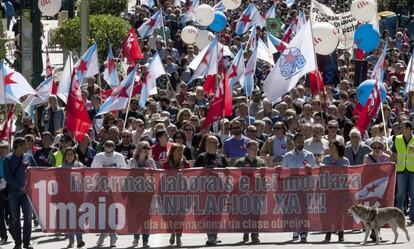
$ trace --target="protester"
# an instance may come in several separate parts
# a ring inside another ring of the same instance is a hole
[[[259,157],[257,155],[259,151],[259,144],[256,140],[251,140],[246,143],[247,149],[247,153],[245,157],[237,160],[235,166],[238,167],[251,167],[256,168],[267,167],[267,165],[265,161]],[[261,243],[260,242],[259,237],[259,233],[255,232],[251,232],[251,240],[253,244]],[[243,242],[247,242],[249,239],[249,233],[244,233],[243,238]]]
[[[361,141],[361,134],[359,130],[355,129],[352,129],[350,133],[350,144],[346,145],[345,153],[345,157],[350,161],[350,165],[359,165],[363,164],[363,161],[364,157],[372,151],[371,148]]]
[[[294,149],[286,153],[283,159],[282,163],[282,167],[293,168],[303,167],[307,168],[316,166],[315,159],[314,155],[311,152],[304,149],[304,135],[301,133],[296,133],[293,139],[294,145]],[[298,240],[300,235],[300,242],[307,242],[307,232],[302,232],[298,233],[296,231],[293,235],[293,240]]]
[[[399,209],[403,210],[406,195],[409,193],[410,200],[409,217],[411,223],[414,223],[414,158],[411,153],[411,147],[414,146],[414,137],[412,133],[413,127],[411,121],[405,120],[401,124],[402,135],[398,135],[395,140],[395,144],[392,148],[393,155],[392,153],[391,161],[396,162],[397,180],[397,186],[396,205]]]
[[[342,142],[338,141],[331,141],[329,147],[330,154],[323,157],[321,166],[348,166],[350,165],[349,161],[345,156],[344,158],[345,152],[345,146]],[[338,231],[338,242],[343,242],[344,240],[344,231]],[[327,232],[325,236],[324,242],[329,242],[331,239],[332,232]]]
[[[294,144],[291,139],[286,136],[287,129],[284,123],[279,121],[274,124],[273,129],[273,136],[269,137],[265,142],[260,152],[260,156],[267,156],[274,157],[273,162],[276,164],[281,163],[286,153],[294,148]]]
[[[0,245],[3,245],[7,243],[8,237],[6,225],[6,220],[8,220],[8,209],[9,211],[7,198],[8,192],[7,194],[6,187],[7,183],[4,178],[5,178],[4,173],[4,162],[5,158],[9,152],[9,145],[7,141],[5,140],[1,140],[0,143],[0,240]]]
[[[61,136],[58,150],[54,152],[55,151],[51,151],[49,154],[49,163],[51,166],[58,167],[61,165],[62,165],[63,159],[63,151],[68,147],[72,147],[74,144],[73,138],[70,136],[66,134],[66,135]]]
[[[184,146],[180,144],[174,143],[171,147],[168,153],[167,158],[163,165],[163,169],[169,170],[174,169],[181,169],[190,168],[190,165],[185,158],[183,152],[184,154]],[[176,246],[181,247],[182,246],[182,242],[181,240],[182,234],[180,233],[175,233],[171,234],[169,242],[172,247],[176,242]]]
[[[59,167],[66,168],[77,168],[84,167],[84,166],[77,158],[76,151],[73,147],[69,147],[64,150],[63,158],[63,162],[61,166]],[[68,234],[69,242],[67,248],[73,248],[74,246],[74,240],[76,235],[77,244],[77,248],[81,248],[85,246],[85,242],[83,240],[82,234],[80,233],[72,234],[74,233],[70,233]]]
[[[41,138],[41,142],[42,146],[34,153],[34,157],[38,165],[44,167],[49,167],[53,166],[49,163],[49,154],[55,149],[51,146],[52,142],[52,134],[49,132],[43,132]]]
[[[243,135],[242,132],[243,132],[240,121],[236,119],[231,122],[230,123],[231,132],[232,136],[226,140],[224,141],[223,150],[224,155],[229,158],[237,158],[242,157],[246,154],[247,150],[246,147],[247,143],[250,139]]]
[[[206,138],[206,152],[201,153],[197,158],[194,164],[196,166],[194,167],[215,168],[224,168],[228,166],[227,161],[223,155],[216,152],[219,146],[219,142],[217,138],[217,137],[210,135]],[[206,245],[217,245],[218,241],[217,240],[217,233],[207,233],[208,241],[207,239]]]
[[[91,143],[91,138],[86,133],[85,135],[81,141],[79,141],[77,146],[75,146],[75,149],[78,160],[86,167],[91,167],[92,162],[96,154],[95,150],[92,148]]]
[[[154,160],[151,157],[151,148],[149,143],[145,141],[142,141],[137,144],[133,157],[128,161],[128,167],[133,168],[152,169],[156,169],[156,165]],[[148,247],[149,235],[150,234],[142,234],[143,240],[143,246],[144,248]],[[140,235],[141,234],[134,234],[134,239],[132,245],[135,246],[133,247],[138,246]]]
[[[125,159],[121,153],[115,151],[115,143],[111,140],[107,140],[104,145],[104,152],[97,153],[94,158],[91,165],[92,168],[112,167],[119,168],[124,168],[127,166],[125,160]],[[116,247],[117,238],[115,232],[110,234],[110,247]],[[104,244],[104,239],[109,235],[106,233],[102,233],[99,237],[97,242],[97,246],[100,247]]]
[[[36,162],[30,154],[25,153],[27,150],[27,144],[24,138],[19,137],[14,139],[13,144],[13,152],[7,155],[4,160],[4,175],[8,185],[9,185],[8,192],[8,197],[11,216],[11,221],[10,228],[11,234],[15,243],[15,249],[21,248],[23,242],[23,248],[30,249],[34,248],[30,244],[32,228],[31,224],[32,216],[32,210],[29,198],[26,194],[27,190],[25,185],[26,177],[26,169],[30,166],[37,166]],[[23,228],[23,241],[22,239],[20,217],[21,219],[20,209],[22,210],[24,223]]]
[[[44,110],[42,116],[42,127],[44,127],[44,130],[47,131],[51,132],[51,134],[55,134],[56,131],[63,128],[64,123],[64,118],[65,114],[64,113],[63,108],[59,107],[58,105],[57,98],[54,94],[49,97],[49,107],[45,109]]]

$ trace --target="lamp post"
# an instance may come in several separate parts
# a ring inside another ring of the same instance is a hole
[[[43,80],[41,76],[43,69],[42,49],[41,42],[42,31],[41,30],[41,13],[38,7],[38,1],[33,0],[29,0],[31,9],[32,34],[33,58],[33,72],[32,76],[31,83],[33,87],[37,87]]]

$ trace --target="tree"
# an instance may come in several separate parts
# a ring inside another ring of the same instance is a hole
[[[98,52],[100,61],[103,62],[106,58],[108,50],[108,41],[111,43],[115,57],[121,50],[122,45],[131,25],[122,18],[109,15],[90,15],[90,23],[89,44],[96,40],[98,47]],[[80,21],[80,17],[65,21],[57,30],[50,42],[52,44],[59,44],[65,49],[73,52],[75,56],[80,56],[81,50]]]
[[[127,10],[128,4],[128,0],[89,0],[89,10],[91,15],[95,15],[108,14],[115,16],[120,16],[121,12],[123,12]],[[78,0],[77,5],[79,10],[81,5],[81,0]]]

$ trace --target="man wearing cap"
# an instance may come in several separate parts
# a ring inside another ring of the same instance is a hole
[[[7,201],[5,201],[7,197],[6,189],[4,189],[0,191],[0,225],[0,245],[2,245],[6,243],[8,238],[7,233],[7,229],[5,223],[5,219],[7,219],[7,215],[8,205]],[[0,179],[5,188],[6,181],[4,179],[4,160],[7,155],[9,152],[9,143],[5,140],[1,140],[0,143]]]
[[[32,225],[31,227],[32,213],[31,205],[27,194],[26,196],[27,190],[25,186],[26,178],[26,169],[30,166],[37,166],[36,162],[30,154],[25,153],[27,150],[27,144],[24,138],[19,137],[14,139],[13,146],[13,152],[7,155],[4,160],[4,175],[8,185],[8,197],[10,210],[12,219],[11,220],[10,231],[15,243],[14,249],[20,249],[22,245],[21,227],[20,220],[21,216],[19,210],[23,210],[24,227],[23,225],[23,248],[29,249],[33,248],[30,244]]]
[[[396,136],[394,146],[393,144],[392,150],[393,154],[390,160],[396,162],[397,182],[397,188],[396,205],[399,209],[403,210],[404,205],[407,193],[409,193],[410,197],[410,203],[409,216],[411,223],[414,223],[414,155],[414,137],[412,133],[412,129],[413,127],[411,121],[405,120],[400,125],[402,131],[402,135]]]
[[[107,140],[104,144],[104,152],[97,153],[92,162],[91,167],[94,168],[112,167],[119,168],[126,168],[127,166],[125,159],[121,153],[115,151],[115,143],[111,140]],[[108,235],[108,233],[102,233],[99,237],[97,242],[97,246],[100,247],[104,244],[104,240]],[[110,238],[110,247],[116,247],[117,235],[114,233],[109,234]]]

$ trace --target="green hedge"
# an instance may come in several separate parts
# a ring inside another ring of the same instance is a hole
[[[98,47],[98,51],[100,62],[103,62],[106,58],[108,50],[108,41],[110,41],[114,52],[114,56],[117,56],[121,50],[122,44],[130,28],[130,24],[122,18],[109,15],[91,15],[89,21],[90,26],[89,39],[89,44],[96,40]],[[66,21],[57,29],[56,33],[50,42],[52,44],[58,44],[62,46],[66,49],[73,52],[75,56],[79,56],[81,52],[80,17],[72,19]]]

